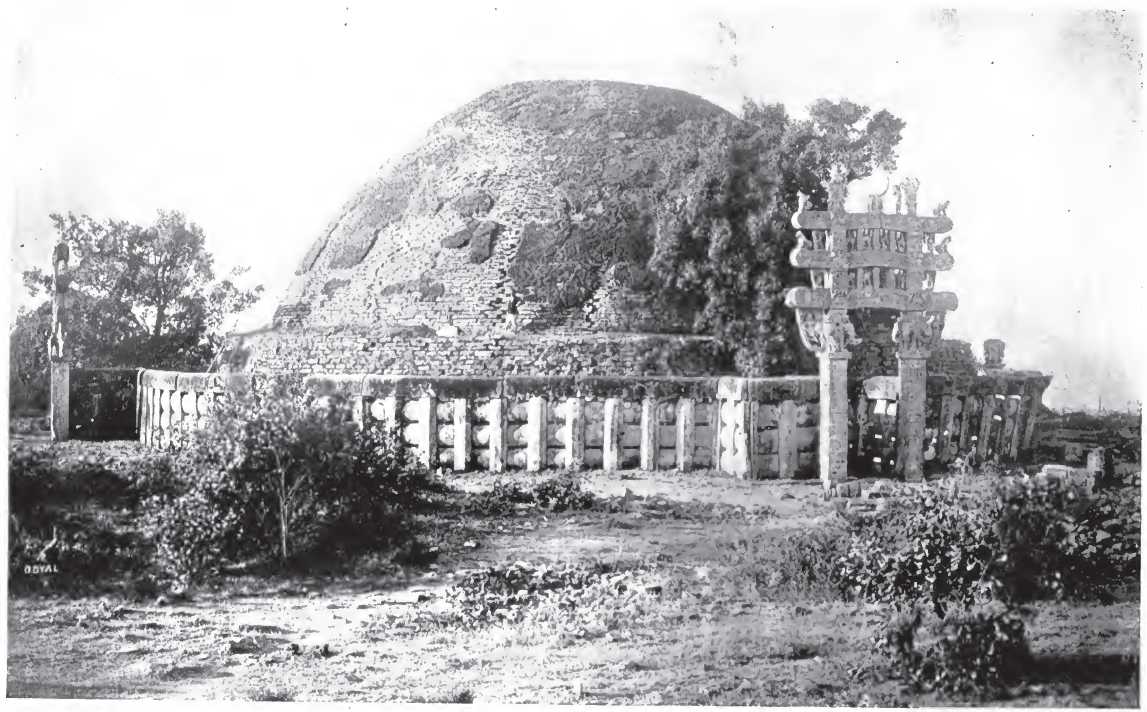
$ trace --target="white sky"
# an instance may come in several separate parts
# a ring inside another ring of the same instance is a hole
[[[14,199],[10,296],[25,304],[18,271],[46,263],[52,236],[48,213],[72,211],[146,222],[158,208],[179,209],[204,228],[221,270],[244,263],[271,294],[246,323],[268,317],[305,249],[346,198],[385,161],[415,144],[436,119],[488,89],[510,81],[541,78],[614,79],[690,90],[737,113],[742,97],[784,102],[794,114],[822,95],[887,108],[906,121],[899,172],[920,177],[922,209],[950,199],[956,267],[938,279],[938,288],[957,292],[961,305],[949,318],[945,336],[979,342],[994,336],[1008,341],[1007,365],[1054,372],[1048,404],[1121,407],[1144,392],[1144,231],[1136,219],[1143,197],[1141,25],[1133,15],[1102,16],[1068,9],[960,11],[954,18],[929,9],[784,9],[747,2],[571,2],[567,3],[125,2],[25,2],[14,26]]]

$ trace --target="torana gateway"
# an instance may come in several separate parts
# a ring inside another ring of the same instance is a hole
[[[914,184],[901,185],[907,214],[843,213],[844,184],[836,180],[828,211],[802,210],[795,220],[809,242],[794,254],[798,266],[811,268],[811,289],[792,295],[808,346],[829,354],[820,376],[739,377],[715,371],[710,338],[685,333],[686,316],[655,307],[641,285],[641,272],[653,249],[651,210],[685,210],[709,177],[722,168],[730,143],[754,128],[710,102],[681,91],[615,82],[549,81],[512,84],[489,92],[439,121],[415,150],[388,165],[349,201],[306,253],[269,327],[236,336],[213,374],[132,371],[132,428],[144,442],[162,444],[172,431],[208,419],[212,400],[228,388],[248,388],[265,373],[304,377],[318,392],[351,399],[360,422],[393,422],[427,465],[454,469],[575,468],[715,469],[750,478],[821,477],[827,485],[851,475],[900,471],[911,478],[968,450],[1012,461],[1029,453],[1047,376],[1003,369],[1001,356],[977,369],[967,344],[939,339],[943,312],[956,302],[930,290],[936,272],[952,265],[939,234],[952,229],[946,216],[915,217]],[[85,436],[100,428],[97,412],[116,412],[103,384],[124,374],[70,369],[71,406],[61,392],[53,402],[72,418],[63,435]],[[860,305],[901,311],[897,325],[856,323],[851,334],[846,310]],[[841,350],[869,353],[872,368],[842,383]]]

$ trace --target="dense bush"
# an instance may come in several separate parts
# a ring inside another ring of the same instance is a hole
[[[900,612],[876,643],[892,659],[894,669],[917,689],[990,696],[1020,678],[1030,657],[1024,635],[1023,606],[1031,601],[1060,598],[1109,598],[1112,586],[1138,584],[1140,512],[1138,492],[1115,490],[1088,497],[1080,488],[1057,480],[1019,476],[1000,479],[988,495],[968,496],[932,487],[922,490],[918,497],[868,521],[854,523],[848,554],[839,561],[851,595],[894,605]],[[918,605],[929,603],[935,613],[934,642],[924,647],[916,643],[923,622]],[[977,604],[992,605],[990,610],[974,610]],[[952,604],[961,608],[949,613]]]
[[[323,532],[316,546],[326,552],[349,553],[392,544],[404,535],[407,513],[418,510],[430,502],[431,495],[442,490],[441,486],[430,478],[428,470],[418,464],[403,445],[397,432],[376,428],[354,432],[350,445],[350,459],[347,467],[330,469],[316,480],[315,497],[322,507],[317,515]]]
[[[1024,621],[1017,611],[1006,608],[995,608],[956,614],[937,622],[933,627],[933,642],[920,646],[919,641],[923,618],[919,609],[896,616],[875,640],[876,648],[889,657],[894,673],[918,691],[942,691],[950,694],[987,697],[997,695],[1008,685],[1018,681],[1029,666],[1031,655],[1026,641]]]
[[[237,394],[219,404],[204,429],[185,433],[185,440],[173,456],[173,486],[147,500],[147,521],[167,572],[189,580],[208,575],[227,562],[276,558],[282,563],[294,562],[310,554],[349,554],[385,544],[410,533],[401,526],[405,516],[429,491],[428,473],[410,460],[394,435],[361,429],[349,419],[349,410],[337,401],[311,398],[303,389],[285,382],[275,382],[265,393]]]
[[[986,575],[993,553],[989,514],[960,494],[933,489],[918,492],[914,498],[876,519],[855,521],[847,552],[839,560],[839,575],[845,589],[853,596],[876,602],[890,603],[900,607],[926,602],[942,617],[951,603],[969,606],[987,589]]]

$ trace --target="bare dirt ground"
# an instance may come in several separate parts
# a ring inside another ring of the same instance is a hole
[[[671,501],[743,507],[734,517],[718,507],[710,516],[667,517],[651,511],[549,513],[531,510],[512,515],[439,521],[435,540],[441,551],[435,563],[378,576],[233,578],[214,588],[193,591],[189,600],[168,602],[29,596],[9,600],[7,695],[15,697],[59,697],[535,703],[839,705],[953,704],[945,700],[903,693],[897,681],[857,680],[851,672],[871,657],[868,645],[881,619],[874,606],[773,600],[748,587],[715,589],[680,617],[575,640],[543,625],[517,624],[474,630],[419,626],[418,613],[443,608],[449,587],[468,571],[516,560],[554,564],[623,559],[659,560],[658,575],[717,581],[730,541],[766,541],[780,547],[792,532],[826,525],[836,515],[814,483],[747,482],[710,474],[593,473],[586,482],[602,496],[659,496]],[[1042,604],[1028,628],[1039,666],[1030,683],[1001,704],[1032,706],[1137,706],[1139,602],[1098,605]],[[479,491],[495,482],[492,475],[452,477],[454,488]]]

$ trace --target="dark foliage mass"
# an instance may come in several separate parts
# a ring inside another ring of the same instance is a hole
[[[658,278],[661,298],[692,316],[694,331],[715,335],[725,347],[730,365],[745,376],[815,371],[812,357],[802,348],[791,311],[783,304],[784,292],[802,279],[787,257],[798,241],[790,222],[801,192],[810,195],[814,208],[825,209],[827,197],[823,185],[833,164],[845,164],[849,180],[862,179],[878,169],[895,169],[896,149],[904,123],[885,110],[878,111],[844,100],[837,102],[820,99],[809,108],[809,119],[794,121],[780,104],[744,103],[743,118],[758,130],[728,146],[728,159],[704,179],[696,201],[677,210],[662,211],[658,218],[654,253],[648,265]]]

